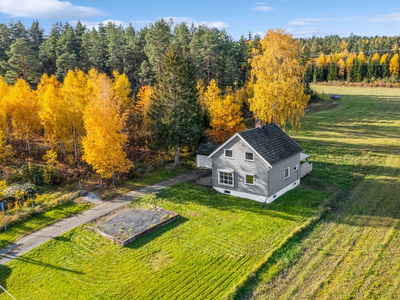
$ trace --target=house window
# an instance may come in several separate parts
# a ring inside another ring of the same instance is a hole
[[[254,181],[254,175],[246,174],[245,177],[245,184],[249,185],[253,185],[255,184]]]
[[[254,161],[254,154],[250,152],[245,152],[245,160],[248,161]]]
[[[298,170],[298,165],[295,165],[293,168],[293,170],[294,172]]]
[[[232,158],[233,160],[233,150],[231,150],[225,149],[225,157],[228,158]]]
[[[233,176],[233,172],[219,171],[219,184],[232,186],[234,185]]]
[[[286,169],[285,167],[284,174],[284,179],[288,179],[286,178],[290,177],[290,169],[288,166]]]

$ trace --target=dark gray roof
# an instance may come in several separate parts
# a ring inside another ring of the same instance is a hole
[[[214,152],[214,151],[220,147],[220,145],[216,144],[208,144],[202,143],[201,142],[194,152],[194,154],[207,155],[207,156]]]
[[[256,128],[239,133],[240,136],[263,158],[272,166],[294,155],[304,151],[301,147],[280,128],[274,123],[263,126],[262,128]]]

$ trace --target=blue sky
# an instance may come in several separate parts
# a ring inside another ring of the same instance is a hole
[[[280,0],[259,2],[251,1],[228,0],[177,1],[155,0],[140,1],[72,0],[68,1],[50,0],[0,0],[0,22],[8,23],[11,19],[15,21],[20,20],[27,26],[31,25],[33,19],[38,19],[47,31],[55,21],[60,21],[73,23],[80,20],[88,26],[94,26],[103,21],[111,20],[124,26],[131,22],[137,29],[160,18],[172,18],[177,22],[185,21],[189,23],[206,24],[220,28],[225,28],[236,40],[242,35],[247,35],[249,31],[263,35],[270,28],[285,28],[296,37],[305,37],[314,35],[321,36],[336,34],[347,37],[351,33],[358,35],[387,35],[391,36],[400,34],[400,7],[397,1],[392,0],[380,1],[346,1],[342,0],[330,1],[318,1]]]

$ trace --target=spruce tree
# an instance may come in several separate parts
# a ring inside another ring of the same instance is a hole
[[[44,29],[42,28],[41,27],[38,21],[38,20],[34,21],[33,20],[32,26],[28,29],[29,39],[29,44],[31,45],[32,49],[38,52],[39,50],[40,45],[44,42]]]
[[[147,33],[145,39],[146,39],[146,43],[144,51],[148,58],[150,66],[157,76],[161,76],[164,55],[168,47],[172,40],[171,26],[171,22],[167,23],[163,18],[150,25],[150,28]]]
[[[7,70],[6,75],[6,81],[11,84],[15,83],[19,78],[23,78],[24,80],[28,82],[32,85],[40,80],[42,65],[38,59],[35,51],[30,48],[27,41],[22,38],[15,40],[11,46],[9,51],[6,52],[9,58],[8,61],[2,61],[1,64],[3,68]]]
[[[169,47],[165,55],[162,69],[163,71],[160,80],[161,89],[159,93],[160,97],[157,101],[153,101],[151,109],[151,115],[152,123],[151,127],[156,147],[167,149],[174,148],[175,157],[174,166],[180,166],[179,147],[190,146],[195,146],[203,135],[202,114],[197,98],[197,93],[193,67],[189,60],[185,58],[176,44],[172,43]]]

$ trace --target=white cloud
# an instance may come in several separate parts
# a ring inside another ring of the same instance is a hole
[[[315,23],[317,23],[329,21],[332,19],[326,18],[296,18],[295,20],[288,23],[289,26],[307,26],[318,25]]]
[[[262,11],[267,12],[276,10],[275,8],[268,6],[257,6],[252,9],[255,11]]]
[[[111,22],[117,26],[123,25],[122,26],[125,28],[129,26],[129,23],[123,21],[117,20],[103,20],[105,21],[94,22],[96,21],[90,22],[92,21],[81,21],[82,24],[86,26],[90,29],[94,28],[98,29],[99,24],[101,23],[104,25],[106,25]],[[74,25],[76,25],[77,21],[72,21],[74,22],[70,22]]]
[[[261,39],[264,38],[265,34],[265,33],[261,31],[257,31],[254,33],[254,37],[255,35],[259,35]]]
[[[287,31],[297,38],[302,38],[316,36],[325,36],[330,34],[330,32],[321,30],[316,28],[307,28],[297,29],[287,28]]]
[[[297,21],[310,22],[324,22],[329,21],[332,19],[326,18],[296,18]]]
[[[288,25],[295,26],[308,26],[314,24],[310,22],[300,21],[292,21],[288,23]]]
[[[78,6],[74,5],[68,1],[50,0],[0,0],[0,13],[6,14],[10,17],[30,18],[49,19],[67,19],[71,18],[76,19],[81,19],[90,18],[95,16],[104,15],[102,11],[94,7]]]
[[[193,22],[196,27],[200,25],[205,25],[209,27],[214,27],[220,29],[228,28],[231,26],[230,25],[224,22],[220,21],[199,21],[201,22],[196,21],[192,18],[188,17],[163,17],[164,20],[168,21],[171,19],[173,20],[174,24],[178,24],[184,22],[188,24],[190,26]],[[149,22],[145,24],[152,23],[154,22]],[[143,27],[145,25],[141,24],[143,25],[139,27]],[[133,24],[136,21],[132,21]]]
[[[400,13],[396,12],[393,13],[384,15],[379,15],[378,17],[368,20],[370,22],[400,22]]]

